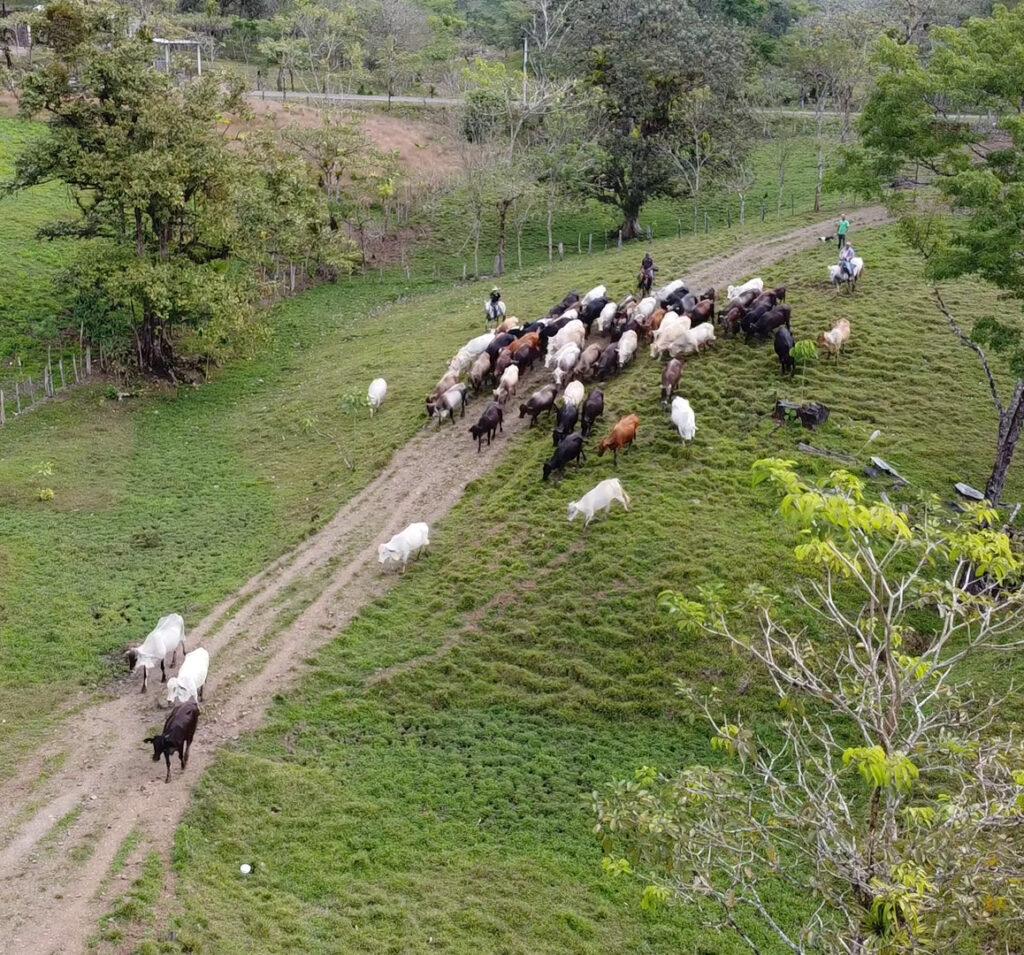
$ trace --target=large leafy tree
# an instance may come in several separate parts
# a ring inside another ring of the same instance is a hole
[[[1020,649],[1022,562],[996,524],[998,512],[982,506],[954,518],[930,503],[912,511],[868,500],[861,480],[839,471],[819,486],[801,481],[791,461],[767,460],[755,464],[754,475],[777,488],[783,518],[801,532],[794,556],[805,568],[796,600],[801,620],[764,587],[750,587],[747,603],[726,602],[720,588],[706,588],[699,596],[664,592],[659,603],[678,620],[684,639],[708,639],[749,659],[779,700],[778,717],[753,726],[734,701],[681,684],[692,710],[708,720],[711,747],[721,758],[679,770],[646,767],[593,800],[610,872],[635,872],[647,881],[645,903],[678,899],[695,906],[703,923],[734,933],[754,952],[779,949],[802,955],[901,955],[913,952],[963,951],[963,938],[979,926],[1010,933],[1024,907],[1024,883],[1020,878],[1024,840],[1024,752],[990,685],[974,682],[986,659]]]
[[[221,110],[240,110],[242,86],[224,77],[208,76],[179,88],[153,68],[154,49],[147,35],[128,36],[119,19],[67,2],[48,7],[52,58],[26,77],[21,105],[24,115],[47,115],[48,134],[33,141],[18,158],[11,190],[56,180],[67,184],[80,213],[74,219],[46,226],[45,233],[90,239],[89,250],[65,277],[79,321],[109,346],[130,345],[120,350],[125,360],[147,371],[175,376],[176,343],[186,339],[201,354],[219,357],[258,334],[260,279],[280,274],[285,259],[293,289],[297,263],[313,271],[325,263],[341,268],[351,244],[341,231],[331,229],[326,197],[318,188],[317,173],[300,157],[278,163],[251,144],[244,150],[230,148],[222,133]]]
[[[582,0],[573,9],[572,48],[566,61],[585,68],[585,81],[598,95],[598,108],[592,121],[602,152],[602,162],[590,189],[598,199],[616,206],[621,212],[624,239],[639,235],[639,213],[650,198],[682,191],[678,170],[695,168],[687,157],[691,142],[704,158],[732,153],[743,131],[740,89],[746,63],[746,48],[741,33],[721,20],[701,17],[689,5],[671,0],[644,0],[627,4],[612,0]],[[715,117],[714,127],[695,128],[691,122],[696,97],[702,102],[701,118]],[[695,160],[704,175],[711,171],[701,157]]]
[[[991,502],[999,502],[1024,423],[1024,350],[1022,346],[1020,301],[1024,300],[1024,94],[1024,71],[1019,67],[1024,50],[1024,7],[1011,11],[997,5],[992,17],[971,19],[962,27],[931,30],[929,51],[886,37],[879,45],[877,88],[865,105],[859,126],[863,146],[847,152],[839,174],[868,193],[882,193],[911,244],[925,257],[927,275],[934,282],[935,300],[962,343],[975,351],[985,371],[999,420],[994,463],[986,491]],[[984,278],[1006,293],[1006,310],[999,316],[982,316],[969,332],[944,304],[937,282],[973,274]],[[1010,395],[1001,392],[990,361],[990,352],[1005,360],[1017,379]]]

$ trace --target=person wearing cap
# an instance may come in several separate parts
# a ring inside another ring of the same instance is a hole
[[[846,243],[846,237],[850,224],[850,223],[845,214],[841,214],[837,229],[838,244],[840,249],[842,249]]]
[[[485,323],[489,328],[492,323],[495,324],[504,319],[506,312],[506,306],[501,300],[501,294],[499,289],[496,287],[491,290],[489,299],[485,304]]]

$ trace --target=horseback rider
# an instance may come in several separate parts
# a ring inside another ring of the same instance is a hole
[[[656,269],[649,251],[644,256],[641,267],[638,284],[641,289],[648,292],[653,284]]]
[[[499,289],[496,287],[491,290],[489,298],[485,305],[485,319],[488,326],[492,323],[496,323],[500,321],[505,317],[506,311],[505,305],[501,300],[501,294]]]
[[[839,254],[839,264],[842,271],[852,279],[854,271],[852,261],[855,255],[853,247],[847,242],[842,247]]]

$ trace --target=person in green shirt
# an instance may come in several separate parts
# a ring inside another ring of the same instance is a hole
[[[838,244],[840,249],[842,249],[846,243],[846,237],[850,224],[845,214],[842,214],[837,227]]]

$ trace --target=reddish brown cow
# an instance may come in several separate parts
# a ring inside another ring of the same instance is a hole
[[[619,420],[613,428],[611,434],[598,444],[598,455],[602,456],[608,450],[612,450],[614,462],[617,467],[617,454],[619,450],[625,451],[635,440],[640,424],[639,415],[631,414]]]

